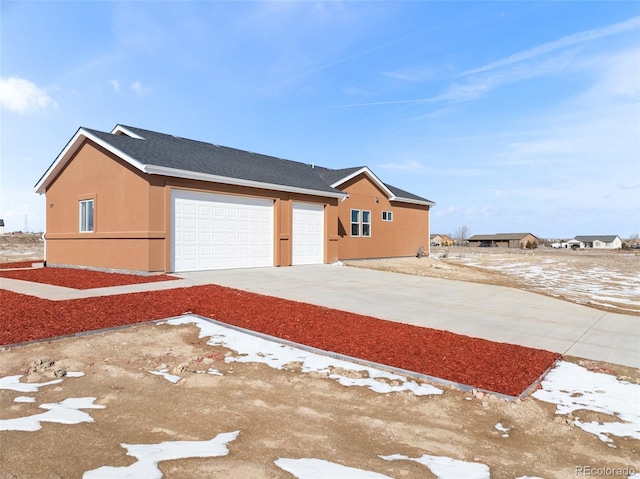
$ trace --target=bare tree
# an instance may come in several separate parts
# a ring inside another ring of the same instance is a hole
[[[469,234],[469,228],[465,225],[463,225],[458,228],[454,231],[453,238],[454,240],[457,245],[463,245]]]

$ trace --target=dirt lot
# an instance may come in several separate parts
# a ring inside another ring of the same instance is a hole
[[[247,353],[208,343],[196,325],[145,324],[121,330],[44,342],[0,350],[0,478],[40,478],[81,477],[90,470],[94,477],[154,477],[154,463],[144,445],[154,445],[154,453],[180,441],[195,441],[185,447],[195,451],[198,441],[208,441],[220,434],[239,432],[216,457],[194,457],[196,453],[165,455],[156,477],[186,478],[215,477],[262,478],[318,477],[285,471],[282,460],[314,459],[351,468],[331,475],[338,477],[445,478],[475,477],[512,479],[523,477],[557,478],[580,477],[577,467],[598,472],[598,477],[628,477],[634,468],[640,471],[640,439],[606,433],[609,443],[586,429],[591,425],[622,422],[612,411],[585,408],[559,414],[555,405],[531,397],[514,402],[433,383],[443,394],[416,395],[413,391],[375,392],[366,387],[341,385],[327,371],[306,371],[299,362],[291,362],[279,370],[249,359]],[[504,271],[484,269],[470,262],[487,261],[488,266],[500,264],[493,251],[476,257],[448,251],[449,260],[407,258],[386,264],[379,260],[374,267],[447,278],[531,288],[531,283],[521,283]],[[590,370],[617,376],[627,393],[622,402],[639,401],[640,370],[569,358]],[[59,412],[64,409],[62,424],[41,417],[40,430],[14,430],[8,420]],[[31,384],[63,379],[56,383],[32,388],[31,393],[1,386],[12,375],[24,375],[18,381]],[[561,258],[553,252],[537,253],[533,256],[511,255],[519,262]],[[366,377],[356,366],[330,369],[354,380]],[[122,467],[136,464],[139,472],[112,469],[99,476],[100,467]],[[593,384],[593,393],[608,396],[607,386]],[[75,410],[68,402],[73,398],[90,398]],[[432,456],[439,457],[450,472],[439,472]],[[635,262],[635,275],[639,270],[635,256],[609,256]],[[355,469],[384,475],[357,476]],[[380,379],[383,384],[402,384],[401,380]],[[171,378],[156,375],[164,371],[176,377]],[[447,458],[466,462],[446,464]],[[603,260],[581,255],[599,264]],[[265,350],[255,356],[269,358]],[[587,392],[573,392],[577,399]],[[576,272],[586,268],[575,263]],[[26,257],[13,255],[14,261]]]
[[[40,233],[15,233],[0,235],[0,263],[34,260],[42,260],[44,252],[44,243]]]
[[[290,475],[274,464],[280,458],[315,458],[396,478],[435,478],[424,465],[408,460],[388,461],[379,457],[397,454],[419,459],[424,453],[488,466],[492,478],[515,478],[525,476],[548,478],[574,477],[576,466],[640,468],[640,440],[614,438],[615,448],[573,425],[575,419],[603,421],[615,419],[604,414],[585,411],[558,415],[553,405],[532,398],[511,402],[491,396],[478,395],[435,384],[444,394],[419,396],[409,392],[376,393],[362,386],[343,386],[323,373],[303,373],[299,364],[291,363],[279,371],[263,364],[228,362],[239,355],[225,347],[209,346],[194,325],[149,324],[123,330],[30,345],[0,352],[0,377],[23,374],[22,382],[39,383],[56,379],[62,369],[70,374],[60,383],[42,387],[34,394],[0,389],[0,408],[2,420],[44,413],[43,404],[59,403],[70,398],[96,398],[94,404],[104,408],[83,410],[95,421],[76,424],[43,423],[39,431],[1,431],[0,441],[0,478],[36,478],[81,477],[83,473],[105,466],[120,467],[137,463],[120,444],[156,444],[169,441],[206,441],[221,433],[240,431],[237,438],[228,444],[229,454],[223,457],[170,460],[159,463],[164,477],[179,478],[221,477],[262,478],[310,477]],[[638,371],[584,362],[587,366],[616,371],[627,379],[639,380]],[[176,384],[148,372],[164,370],[179,377]],[[50,367],[45,360],[32,368],[32,363],[44,357],[55,361]],[[19,397],[35,397],[35,402],[14,402]],[[74,378],[72,372],[83,372],[84,376]],[[214,368],[220,375],[205,374]],[[353,370],[352,377],[362,376]]]

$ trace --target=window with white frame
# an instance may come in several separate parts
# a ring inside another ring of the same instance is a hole
[[[355,209],[351,209],[351,236],[360,236],[360,210]]]
[[[94,232],[94,199],[89,199],[87,200],[81,200],[79,203],[79,228],[80,232]]]
[[[370,237],[371,235],[371,212],[367,210],[363,210],[362,213],[362,236],[365,237]]]
[[[393,221],[393,215],[392,211],[382,211],[382,220],[385,221]]]
[[[371,211],[365,210],[351,209],[351,236],[371,237]]]

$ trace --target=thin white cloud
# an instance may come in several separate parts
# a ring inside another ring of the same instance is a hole
[[[394,79],[405,81],[415,82],[419,82],[431,79],[435,76],[434,69],[431,67],[424,66],[424,67],[409,68],[404,70],[387,72],[383,72],[382,74],[387,77]]]
[[[428,175],[437,176],[460,177],[480,176],[484,174],[482,171],[472,168],[453,168],[449,167],[445,168],[435,168],[424,165],[416,160],[405,160],[407,161],[390,162],[377,165],[377,168],[400,171],[430,174]]]
[[[7,78],[0,78],[0,107],[4,109],[22,114],[33,113],[46,110],[50,108],[57,109],[57,103],[42,89],[35,84],[25,79],[17,77],[11,77]]]
[[[535,47],[473,69],[468,70],[459,75],[461,82],[451,84],[444,93],[431,97],[384,101],[356,103],[339,105],[343,107],[376,106],[419,103],[454,103],[475,100],[485,96],[491,91],[505,85],[533,78],[559,74],[569,69],[575,70],[587,66],[588,60],[576,60],[576,48],[579,44],[630,31],[640,29],[640,15],[625,21],[603,27],[574,34]],[[624,91],[638,90],[636,76],[615,76],[617,83],[621,77],[625,83],[618,86]],[[393,78],[403,78],[403,72],[398,72]],[[412,77],[408,74],[404,74],[407,80]]]
[[[121,92],[120,91],[120,84],[118,80],[109,80],[109,82],[117,93]]]
[[[528,60],[557,50],[562,49],[586,42],[591,41],[624,32],[640,28],[640,16],[636,16],[628,20],[596,29],[589,30],[564,37],[555,41],[549,42],[504,58],[477,68],[465,71],[461,76],[466,76],[493,70],[526,60]]]
[[[135,93],[139,95],[142,94],[143,88],[143,87],[142,83],[138,81],[134,81],[130,86],[130,89]]]

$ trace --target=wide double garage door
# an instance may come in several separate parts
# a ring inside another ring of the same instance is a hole
[[[179,190],[172,190],[172,238],[171,242],[172,270],[176,272],[217,269],[274,266],[274,200]],[[323,263],[323,220],[322,205],[294,204],[293,213],[293,264]]]

